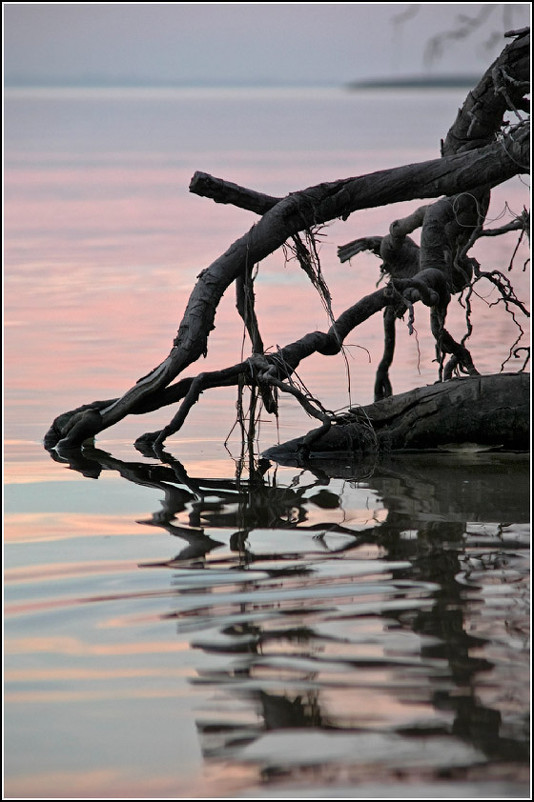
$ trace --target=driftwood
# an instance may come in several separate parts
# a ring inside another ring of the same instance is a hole
[[[437,449],[447,451],[474,451],[492,449],[528,451],[530,442],[530,374],[503,374],[454,379],[410,391],[358,408],[352,409],[345,419],[327,429],[320,427],[303,436],[267,450],[262,456],[282,463],[301,462],[314,457],[366,456],[370,453],[383,456],[393,452]]]
[[[334,421],[317,400],[308,398],[294,386],[291,376],[301,361],[316,352],[326,355],[339,353],[348,334],[369,317],[384,309],[385,348],[376,378],[376,399],[386,398],[393,393],[387,372],[394,356],[395,320],[408,310],[411,322],[414,304],[419,301],[431,308],[431,328],[435,339],[440,381],[459,373],[479,375],[464,342],[456,343],[444,326],[451,296],[472,287],[483,275],[496,285],[507,306],[513,305],[528,315],[506,277],[485,273],[467,253],[478,237],[484,234],[483,226],[492,187],[529,170],[529,123],[523,112],[530,76],[530,31],[512,32],[512,40],[469,95],[441,146],[441,158],[322,184],[277,199],[201,173],[194,174],[190,190],[219,202],[233,204],[262,215],[256,224],[198,276],[169,355],[147,375],[140,378],[122,397],[89,403],[58,416],[45,437],[47,447],[74,448],[131,414],[141,414],[181,400],[179,409],[165,429],[140,437],[139,447],[160,449],[165,439],[180,429],[201,393],[208,388],[246,384],[260,394],[267,412],[277,413],[277,392],[291,393],[327,429]],[[265,353],[254,306],[252,268],[275,250],[288,244],[329,308],[329,294],[321,270],[314,239],[316,227],[336,218],[346,219],[357,210],[420,198],[440,199],[391,224],[389,235],[359,239],[339,249],[342,260],[369,248],[383,259],[382,269],[389,277],[388,285],[358,300],[330,324],[328,331],[308,333],[274,353]],[[236,282],[237,307],[252,341],[252,356],[235,365],[189,378],[180,375],[206,353],[220,298],[231,283]],[[408,234],[421,227],[419,247]],[[526,230],[526,217],[513,222]],[[516,115],[513,124],[505,118],[508,113]]]

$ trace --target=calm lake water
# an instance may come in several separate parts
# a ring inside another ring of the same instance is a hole
[[[262,475],[250,475],[242,458],[234,390],[206,391],[182,430],[167,442],[164,461],[144,457],[132,445],[137,436],[168,423],[172,409],[126,419],[69,460],[44,451],[42,437],[57,414],[93,400],[119,396],[167,355],[197,274],[255,222],[253,214],[191,195],[187,185],[197,169],[276,196],[326,181],[435,157],[463,98],[462,91],[351,93],[340,90],[42,90],[8,91],[5,103],[5,797],[32,798],[219,798],[284,797],[529,798],[530,665],[529,634],[530,485],[528,456],[485,452],[414,455],[376,465],[317,464],[312,471],[262,464]],[[256,301],[265,344],[276,348],[328,323],[321,302],[295,263],[279,251],[260,265]],[[382,341],[381,320],[371,320],[349,337],[348,358],[314,357],[298,371],[301,381],[331,409],[370,402]],[[324,228],[320,256],[336,314],[376,287],[380,262],[368,253],[340,266],[335,249],[358,236],[387,233],[390,221],[418,207],[416,202],[356,214]],[[508,359],[511,347],[529,345],[527,320],[508,315],[489,284],[479,283],[473,305],[472,355],[480,371],[519,370],[523,359]],[[427,310],[417,308],[414,336],[401,321],[392,383],[396,393],[437,380]],[[202,370],[234,364],[242,358],[243,334],[231,290],[223,299]],[[257,439],[257,452],[315,426],[290,400],[283,400],[278,424],[263,416]],[[494,192],[491,214],[495,226],[505,224],[529,202],[524,179],[516,178]],[[517,235],[481,240],[474,251],[485,269],[508,270]],[[522,243],[509,274],[519,296],[528,301],[527,251]],[[448,327],[460,340],[465,330],[465,310],[455,304]]]

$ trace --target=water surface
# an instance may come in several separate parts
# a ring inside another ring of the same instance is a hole
[[[168,422],[169,410],[127,420],[97,438],[96,446],[66,456],[45,453],[41,439],[56,414],[97,398],[114,398],[167,355],[196,275],[254,223],[254,215],[188,194],[187,187],[195,169],[217,175],[277,196],[316,183],[438,156],[439,144],[461,103],[461,93],[344,93],[340,91],[13,92],[6,99],[5,212],[5,795],[19,798],[215,797],[529,797],[529,459],[518,454],[433,454],[376,464],[314,464],[299,469],[261,463],[251,472],[239,444],[234,390],[206,392],[160,462],[137,452],[131,444],[142,431],[152,431]],[[266,346],[282,345],[327,324],[321,303],[305,278],[281,252],[262,264],[257,281],[257,304]],[[371,321],[349,337],[350,388],[343,358],[314,358],[298,373],[311,391],[333,410],[372,400],[374,371],[381,355],[381,321]],[[321,262],[339,314],[349,302],[374,289],[379,261],[372,255],[337,264],[336,246],[365,234],[385,234],[392,219],[416,207],[416,202],[338,220],[323,232]],[[490,287],[480,284],[469,347],[483,372],[500,371],[521,331]],[[397,362],[392,375],[395,392],[436,380],[427,313],[416,309],[416,338],[400,324]],[[243,336],[232,293],[222,303],[203,370],[241,360]],[[285,399],[279,421],[261,420],[256,451],[302,433],[315,424]],[[528,197],[520,178],[495,191],[492,212],[496,226],[520,211]],[[479,242],[476,254],[486,268],[507,271],[517,236]],[[520,297],[528,298],[529,284],[521,245],[510,273]],[[465,309],[451,311],[450,329],[460,338],[465,330]]]

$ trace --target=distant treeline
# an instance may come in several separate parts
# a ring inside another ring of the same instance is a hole
[[[477,85],[480,76],[468,75],[457,75],[455,76],[424,76],[397,78],[374,79],[354,82],[351,82],[346,85],[348,89],[402,88],[470,88]]]

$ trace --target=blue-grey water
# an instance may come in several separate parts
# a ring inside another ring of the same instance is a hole
[[[138,435],[167,423],[170,409],[123,421],[81,452],[61,457],[43,450],[42,438],[56,414],[92,400],[118,396],[167,354],[196,275],[254,223],[254,215],[188,194],[189,180],[198,169],[276,196],[325,181],[439,156],[439,146],[462,101],[462,90],[367,93],[336,90],[34,90],[9,90],[5,105],[5,648],[4,791],[6,798],[529,798],[530,668],[529,624],[530,464],[528,455],[455,450],[367,464],[317,462],[304,469],[260,463],[252,470],[241,448],[234,390],[207,391],[160,461],[140,454],[132,445]],[[326,324],[322,305],[290,259],[279,253],[260,266],[256,296],[264,340],[272,348]],[[339,266],[335,247],[360,235],[385,233],[392,219],[416,207],[418,202],[359,213],[326,228],[320,259],[338,311],[377,284],[379,263],[372,254]],[[331,409],[372,401],[373,374],[381,355],[381,321],[371,321],[349,338],[350,391],[343,359],[313,358],[301,378]],[[528,343],[528,320],[511,318],[487,285],[474,300],[472,354],[482,372],[517,369],[509,348]],[[398,392],[437,379],[427,315],[416,310],[416,339],[401,328],[393,386]],[[507,270],[520,296],[529,299],[525,244],[511,260],[518,237],[514,233],[476,246],[484,268]],[[222,304],[205,365],[218,367],[240,361],[243,336],[230,291]],[[256,452],[315,426],[288,398],[277,423],[262,416]],[[505,223],[529,201],[523,180],[515,179],[493,193],[493,225]],[[457,306],[450,320],[462,337],[465,309]]]

